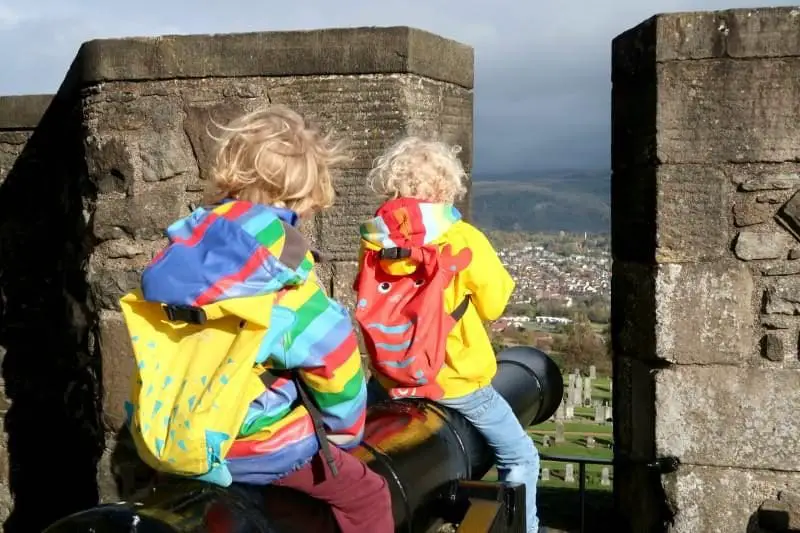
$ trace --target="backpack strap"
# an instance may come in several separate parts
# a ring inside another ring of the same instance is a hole
[[[471,301],[470,295],[466,295],[462,301],[449,315],[457,322],[462,318],[466,311]]]
[[[320,446],[321,451],[334,477],[338,476],[338,471],[330,448],[330,444],[326,436],[322,420],[322,416],[316,405],[308,395],[304,384],[301,379],[297,370],[291,369],[287,371],[291,374],[292,379],[295,384],[300,402],[307,410],[311,418],[315,434]],[[260,374],[261,382],[269,389],[279,377],[268,370]]]
[[[413,250],[409,248],[400,247],[382,248],[378,254],[381,259],[388,259],[393,260],[409,258],[413,255]],[[470,297],[468,294],[457,307],[452,311],[451,316],[455,321],[459,321],[463,316],[467,309],[470,303]]]
[[[205,324],[207,320],[207,315],[201,307],[177,305],[165,304],[162,307],[169,321],[174,322],[184,322],[192,324],[201,325]]]
[[[392,260],[405,259],[411,257],[412,253],[412,250],[408,248],[396,247],[392,247],[390,248],[384,248],[380,250],[379,255],[380,259],[387,259]]]

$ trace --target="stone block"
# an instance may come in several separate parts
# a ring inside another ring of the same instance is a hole
[[[733,209],[735,225],[738,227],[745,227],[764,223],[769,221],[776,212],[776,207],[767,203],[762,203],[744,200],[745,201],[737,201],[734,205]]]
[[[776,332],[771,332],[764,335],[761,340],[761,355],[766,359],[775,362],[783,361],[785,357],[786,344],[784,341],[784,334]]]
[[[739,194],[735,196],[733,207],[734,223],[737,227],[744,227],[767,223],[773,219],[781,205],[785,203],[788,199],[791,191],[787,190],[766,190],[768,191],[749,192],[745,194]]]
[[[146,81],[197,78],[229,78],[253,76],[264,76],[413,73],[469,88],[473,86],[473,51],[470,47],[421,30],[407,27],[363,27],[356,28],[212,35],[168,36],[162,37],[94,40],[83,44],[78,54],[83,64],[83,82],[89,84],[120,80]]]
[[[189,213],[189,206],[185,199],[185,185],[176,181],[170,181],[136,192],[131,196],[111,195],[99,198],[97,202],[92,222],[92,230],[96,238],[100,240],[118,239],[126,236],[149,240],[162,238],[165,230],[173,221]]]
[[[699,264],[667,264],[658,266],[655,282],[656,342],[656,356],[666,361],[682,364],[740,364],[749,360],[755,345],[754,329],[757,319],[753,304],[754,286],[751,271],[743,263],[703,263]]]
[[[186,104],[184,109],[185,113],[185,118],[183,122],[183,129],[191,144],[199,169],[199,177],[204,180],[210,178],[209,173],[215,156],[216,142],[213,136],[219,136],[218,126],[223,126],[244,113],[246,108],[244,103],[240,100],[226,100],[209,105],[195,104]]]
[[[39,123],[53,99],[53,95],[47,94],[40,94],[38,95],[30,95],[0,96],[0,130],[33,130]]]
[[[798,241],[800,241],[800,192],[793,195],[784,205],[782,205],[775,217],[776,221],[782,226]]]
[[[792,472],[698,466],[683,466],[677,473],[666,477],[664,482],[665,492],[676,511],[673,525],[668,529],[672,533],[700,533],[760,532],[758,520],[758,510],[764,500],[776,498],[779,492],[785,490],[798,490],[798,475]],[[615,487],[618,479],[615,472]]]
[[[763,173],[752,178],[742,181],[739,185],[739,190],[747,192],[760,191],[790,190],[800,188],[800,175],[796,172],[771,172]]]
[[[672,262],[709,261],[719,259],[727,254],[730,240],[729,223],[732,187],[724,169],[712,167],[665,165],[657,167],[633,168],[612,173],[612,247],[615,260],[668,263]]]
[[[787,257],[792,261],[773,261],[762,264],[760,271],[763,276],[791,276],[800,274],[800,262],[795,261],[792,255],[796,252],[794,248],[789,251]]]
[[[763,312],[767,314],[784,315],[800,315],[800,276],[783,275],[772,278],[766,283],[763,300]]]
[[[143,135],[138,139],[139,166],[141,174],[141,179],[145,182],[156,182],[168,180],[186,174],[197,175],[197,164],[194,158],[191,147],[183,131],[179,130],[171,133]]]
[[[613,60],[619,76],[629,74],[649,62],[655,63],[714,58],[780,58],[800,55],[800,38],[797,34],[797,9],[793,7],[776,7],[772,8],[750,8],[715,11],[682,12],[656,15],[616,37],[612,43]]]
[[[737,235],[734,246],[734,252],[737,257],[745,261],[777,259],[782,259],[787,257],[794,242],[794,239],[786,233],[746,231],[742,231]]]
[[[687,164],[692,163],[706,164],[712,162],[776,162],[793,161],[800,158],[798,113],[791,111],[800,95],[800,85],[795,74],[800,68],[800,58],[785,58],[734,62],[729,60],[691,61],[658,64],[659,94],[657,108],[652,114],[658,134],[657,158],[663,163]],[[746,127],[742,127],[742,119],[749,116]]]
[[[800,410],[800,373],[796,369],[708,366],[675,366],[658,372],[656,379],[656,448],[659,456],[675,456],[683,463],[713,466],[800,471],[800,456],[796,453],[799,445],[800,423],[795,417],[785,415]]]
[[[366,188],[366,171],[355,169],[340,173],[335,182],[337,200],[333,207],[318,215],[318,233],[321,250],[331,261],[354,261],[357,257],[360,236],[359,231],[360,224],[373,216],[380,200]]]
[[[142,135],[151,134],[173,133],[179,131],[183,116],[180,96],[175,86],[169,87],[164,84],[142,83],[137,87],[127,83],[117,82],[95,88],[84,97],[83,102],[84,123],[90,134],[103,136],[113,134],[128,136],[133,140]]]
[[[695,12],[667,14],[656,16],[657,36],[656,61],[665,61],[714,58],[758,58],[795,56],[800,55],[800,38],[797,34],[798,26],[798,13],[795,7],[733,9],[711,12]]]
[[[87,168],[89,177],[95,184],[100,194],[113,193],[131,193],[134,179],[134,166],[133,157],[126,141],[116,137],[110,137],[101,140],[93,136],[88,136],[85,144]]]
[[[125,294],[139,286],[141,275],[141,271],[138,269],[117,270],[103,267],[94,269],[88,276],[88,281],[95,306],[99,309],[112,310],[120,311],[119,299]]]
[[[765,162],[796,161],[799,149],[796,142],[800,129],[793,109],[800,87],[795,75],[800,59],[790,54],[748,54],[741,50],[754,49],[769,42],[785,42],[773,40],[779,34],[770,32],[783,24],[794,25],[797,19],[787,10],[742,12],[729,20],[747,19],[747,23],[733,27],[713,13],[659,16],[617,37],[613,45],[612,91],[614,160],[615,171],[633,163],[691,163],[760,161]],[[664,52],[679,44],[682,51],[679,55],[721,58],[702,61],[676,61],[673,53]],[[733,61],[727,47],[732,42],[750,44],[738,49],[742,57],[762,57],[749,61]],[[716,55],[690,53],[686,50],[708,48],[697,44],[712,39],[715,43]],[[747,126],[742,128],[742,117],[748,117]],[[730,38],[739,31],[745,31],[739,38]],[[725,37],[720,27],[729,32]]]
[[[729,184],[723,171],[712,168],[690,168],[675,166],[661,166],[656,173],[657,186],[656,199],[657,204],[656,223],[658,229],[656,259],[661,262],[706,261],[722,257],[727,251],[728,242]]]
[[[130,338],[121,313],[102,310],[99,315],[99,347],[102,354],[103,402],[103,421],[107,428],[116,431],[125,423],[124,403],[129,397],[132,377],[136,369]]]

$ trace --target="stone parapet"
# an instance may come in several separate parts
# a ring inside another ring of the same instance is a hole
[[[794,414],[800,406],[800,231],[800,118],[800,84],[800,13],[793,7],[659,15],[616,38],[613,45],[612,332],[615,353],[614,398],[617,503],[628,531],[668,531],[672,533],[750,531],[759,524],[759,508],[787,506],[778,493],[800,487],[800,424]],[[663,458],[677,458],[679,470],[660,474],[648,466]]]

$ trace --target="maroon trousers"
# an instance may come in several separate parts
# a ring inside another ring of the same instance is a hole
[[[301,513],[303,525],[309,532],[372,533],[391,533],[395,531],[390,493],[386,480],[366,467],[360,460],[332,445],[331,450],[339,475],[334,477],[325,461],[319,453],[304,467],[272,484],[279,489],[289,489],[306,494],[318,502],[326,502],[330,509],[301,498],[292,498],[297,507],[287,508],[287,498],[271,499],[267,494],[266,503],[268,515],[278,522],[290,522]]]

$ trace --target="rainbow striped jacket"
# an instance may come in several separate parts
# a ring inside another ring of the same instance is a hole
[[[310,416],[299,401],[296,386],[286,370],[296,368],[309,394],[320,409],[328,438],[334,444],[347,450],[361,442],[365,420],[366,388],[357,342],[348,311],[323,292],[313,271],[315,260],[308,244],[296,227],[298,219],[292,211],[241,201],[227,201],[211,209],[201,208],[167,228],[169,244],[143,272],[141,293],[146,301],[178,305],[201,306],[226,300],[276,294],[268,329],[258,349],[254,373],[271,372],[279,377],[248,400],[250,406],[231,410],[245,413],[239,434],[223,459],[233,481],[254,484],[268,484],[308,462],[320,449]]]

